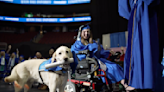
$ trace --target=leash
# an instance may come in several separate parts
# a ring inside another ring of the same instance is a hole
[[[41,75],[41,72],[43,72],[43,71],[39,71],[39,76],[42,82],[42,84],[46,84],[43,82],[43,79]],[[64,75],[59,73],[58,73],[54,71],[49,70],[48,72],[51,72],[56,73],[60,75]],[[62,70],[62,72],[63,72],[63,71]]]
[[[41,78],[41,73],[40,72],[42,71],[39,71],[39,76],[42,82],[42,84],[46,84],[43,82],[42,76]]]

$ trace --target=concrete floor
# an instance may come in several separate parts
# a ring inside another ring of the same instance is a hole
[[[11,85],[3,82],[4,81],[0,80],[0,92],[14,92],[14,88],[12,84]],[[39,90],[35,87],[32,88],[28,91],[31,92],[48,92],[48,90]],[[20,91],[23,92],[23,91],[24,90]]]

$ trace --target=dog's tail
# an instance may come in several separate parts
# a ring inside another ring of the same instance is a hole
[[[18,76],[16,71],[16,67],[14,67],[11,73],[11,75],[4,78],[4,81],[8,83],[11,83],[17,80]]]
[[[20,85],[17,81],[18,75],[16,69],[16,67],[14,67],[12,71],[10,76],[6,77],[5,77],[4,81],[8,83],[10,83],[14,82],[14,84],[17,88],[21,89],[23,87],[21,86]]]

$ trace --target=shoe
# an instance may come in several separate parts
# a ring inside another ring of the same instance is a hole
[[[71,73],[71,78],[74,79],[75,79],[76,76],[74,72],[72,75]]]

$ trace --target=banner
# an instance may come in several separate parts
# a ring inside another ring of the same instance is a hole
[[[76,4],[89,3],[90,3],[90,0],[0,0],[1,1],[9,3],[20,4],[28,4],[41,5],[65,5]]]
[[[78,17],[64,18],[26,18],[12,17],[4,16],[0,16],[0,21],[9,21],[18,22],[22,22],[37,23],[65,23],[78,22],[91,21],[91,16]]]

